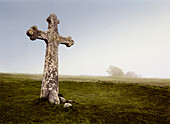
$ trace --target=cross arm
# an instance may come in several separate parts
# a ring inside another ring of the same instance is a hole
[[[74,43],[74,42],[71,37],[63,37],[60,35],[58,35],[58,36],[60,40],[60,44],[63,44],[67,46],[68,47],[72,46]]]
[[[29,36],[31,40],[41,39],[47,41],[47,33],[43,31],[37,30],[39,29],[35,26],[33,26],[27,31],[26,35],[27,33],[27,36]]]

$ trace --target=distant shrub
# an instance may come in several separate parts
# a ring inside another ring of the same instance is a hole
[[[123,76],[130,77],[138,77],[138,75],[134,72],[130,72],[130,71],[124,74],[126,75]]]
[[[124,74],[124,72],[122,71],[123,70],[115,66],[109,66],[109,69],[107,71],[109,75],[114,76],[123,76]]]

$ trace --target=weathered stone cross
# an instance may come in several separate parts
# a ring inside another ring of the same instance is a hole
[[[58,32],[58,28],[59,20],[58,20],[56,15],[54,14],[52,14],[46,19],[48,23],[48,31],[46,32],[38,30],[36,26],[32,26],[26,33],[30,38],[32,40],[40,39],[45,41],[46,45],[46,49],[45,62],[43,76],[41,89],[41,93],[40,97],[47,98],[51,103],[60,104],[60,101],[58,95],[59,91],[58,76],[58,45],[60,44],[64,44],[68,47],[69,47],[74,44],[74,41],[70,38],[72,37],[62,37]]]

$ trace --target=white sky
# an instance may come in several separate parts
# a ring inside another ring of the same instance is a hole
[[[37,40],[32,43],[26,35],[26,31],[33,25],[37,25],[40,30],[47,31],[47,24],[46,19],[51,13],[55,13],[58,17],[60,21],[59,27],[59,31],[62,36],[71,36],[76,43],[70,48],[66,48],[66,46],[60,45],[59,52],[59,74],[80,75],[107,75],[106,71],[110,65],[117,66],[121,68],[124,72],[133,71],[145,77],[170,78],[170,1],[168,0],[91,0],[82,1],[80,0],[38,0],[34,1],[27,0],[23,1],[19,0],[0,0],[0,28],[1,26],[0,35],[0,72],[37,73],[42,73],[43,71],[45,51],[45,44],[43,41]]]

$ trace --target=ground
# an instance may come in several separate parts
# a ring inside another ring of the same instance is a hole
[[[127,123],[133,124],[140,123],[153,123],[164,124],[168,123],[170,114],[170,102],[169,98],[170,90],[170,79],[151,79],[129,78],[107,77],[100,77],[78,76],[60,76],[59,81],[60,89],[60,93],[64,95],[65,98],[74,100],[73,107],[71,108],[63,108],[63,104],[59,105],[50,104],[47,100],[43,99],[39,99],[40,92],[41,86],[41,75],[15,74],[8,74],[0,73],[0,123],[67,123],[114,123],[118,124]]]

